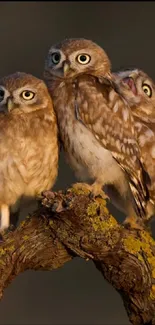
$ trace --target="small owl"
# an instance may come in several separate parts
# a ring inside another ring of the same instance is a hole
[[[140,160],[139,149],[135,134],[132,115],[126,102],[117,91],[113,82],[110,70],[111,65],[108,57],[104,50],[90,40],[80,39],[69,39],[62,42],[51,47],[46,60],[45,65],[44,77],[53,100],[55,110],[57,117],[61,139],[68,162],[75,171],[76,176],[83,181],[90,181],[94,183],[90,186],[85,184],[95,195],[99,194],[104,187],[109,196],[111,192],[110,188],[113,186],[117,189],[118,195],[111,195],[112,202],[121,210],[125,212],[129,217],[144,216],[145,212],[146,203],[148,199],[148,192],[146,184],[146,173]],[[76,187],[81,186],[81,184],[77,184]]]
[[[152,210],[150,204],[150,217],[155,213],[155,85],[153,81],[147,74],[142,71],[137,69],[131,70],[127,70],[118,72],[114,75],[116,82],[119,86],[122,94],[129,104],[131,108],[134,119],[134,123],[138,138],[139,145],[141,150],[141,155],[143,164],[150,177],[151,181],[151,186],[149,186],[150,198],[150,203],[152,202]]]
[[[42,191],[50,189],[54,184],[56,180],[58,167],[58,149],[57,130],[56,117],[53,108],[52,102],[46,86],[44,82],[33,76],[25,73],[18,72],[0,79],[0,200],[1,222],[0,231],[8,227],[10,223],[10,213],[15,214],[19,209],[22,197],[36,198]]]

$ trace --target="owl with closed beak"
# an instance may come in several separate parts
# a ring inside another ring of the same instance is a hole
[[[18,72],[0,79],[0,204],[1,222],[0,229],[1,231],[10,225],[10,215],[17,213],[20,207],[20,202],[23,197],[36,198],[42,191],[51,189],[56,180],[58,168],[58,151],[57,128],[56,117],[53,108],[52,101],[45,83],[41,80],[29,74]]]
[[[115,80],[119,86],[122,94],[127,101],[131,108],[134,119],[134,123],[137,134],[139,144],[141,151],[141,159],[145,168],[149,175],[151,180],[151,184],[149,187],[150,198],[149,205],[150,213],[150,217],[155,214],[155,84],[151,78],[147,74],[141,70],[137,69],[129,69],[124,71],[120,71],[114,74]]]
[[[91,193],[96,196],[104,189],[114,204],[128,216],[127,221],[131,221],[139,216],[142,218],[146,215],[146,205],[148,200],[147,179],[147,174],[141,162],[139,148],[136,138],[132,115],[129,107],[117,90],[110,71],[111,66],[109,58],[103,49],[95,43],[89,40],[83,39],[68,39],[51,47],[45,61],[44,78],[52,97],[59,127],[60,136],[67,160],[75,172],[76,177],[83,182],[83,186],[91,190]],[[111,186],[116,189],[116,195],[111,194]],[[74,185],[77,188],[82,187],[81,182]]]

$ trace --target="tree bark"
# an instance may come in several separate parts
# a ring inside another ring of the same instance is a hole
[[[134,229],[129,229],[119,224],[109,212],[106,206],[106,202],[102,198],[91,199],[89,193],[71,188],[64,192],[45,192],[39,201],[39,206],[37,211],[23,221],[14,231],[10,230],[3,233],[3,240],[0,245],[0,296],[2,297],[4,290],[13,279],[20,273],[28,269],[39,270],[52,270],[62,266],[75,257],[78,256],[87,260],[89,259],[93,260],[96,266],[102,273],[104,277],[120,294],[122,298],[130,321],[135,325],[149,324],[155,325],[155,242],[147,229],[140,230]]]

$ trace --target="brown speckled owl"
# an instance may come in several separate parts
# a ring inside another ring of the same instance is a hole
[[[44,82],[33,76],[25,73],[18,72],[0,79],[0,192],[1,230],[8,227],[10,223],[10,209],[12,214],[18,211],[20,205],[20,201],[23,196],[28,197],[36,197],[43,191],[51,188],[56,180],[58,167],[58,153],[57,130],[56,117],[54,112],[50,95]]]
[[[55,45],[50,48],[45,64],[44,77],[52,97],[57,117],[61,139],[69,164],[75,171],[76,176],[83,181],[91,180],[93,183],[91,187],[87,184],[83,185],[89,187],[94,195],[99,194],[104,185],[110,197],[110,187],[113,186],[117,189],[118,195],[112,197],[112,202],[130,217],[140,215],[142,218],[146,213],[145,209],[148,198],[148,193],[146,185],[146,174],[141,163],[139,153],[139,148],[135,137],[135,133],[132,116],[129,108],[126,103],[116,91],[113,83],[111,79],[110,66],[110,62],[108,57],[104,50],[90,40],[80,39],[69,39]],[[82,184],[76,184],[76,186],[81,188]],[[118,197],[121,197],[120,203]]]
[[[152,208],[150,204],[150,216],[155,213],[155,85],[153,81],[147,74],[142,71],[137,69],[131,70],[127,69],[129,70],[121,71],[115,74],[116,81],[120,88],[122,94],[128,102],[131,108],[134,118],[135,122],[134,122],[138,137],[138,140],[141,151],[142,162],[146,169],[150,177],[151,181],[151,186],[149,187],[150,197],[152,204]]]

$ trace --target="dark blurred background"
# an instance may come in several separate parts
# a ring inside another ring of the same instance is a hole
[[[18,71],[24,71],[42,78],[44,60],[48,50],[51,45],[67,37],[81,37],[91,39],[103,47],[111,59],[113,70],[123,67],[138,67],[142,69],[155,79],[155,2],[122,2],[75,1],[29,2],[0,1],[0,28],[1,32],[0,43],[0,76],[6,75]],[[129,324],[122,301],[118,293],[105,281],[92,263],[83,261],[77,258],[60,269],[50,272],[36,272],[28,271],[17,277],[5,291],[4,297],[0,304],[0,324],[82,324]],[[64,189],[75,181],[73,173],[65,163],[61,154],[59,174],[55,189]],[[21,219],[27,214],[29,208],[33,209],[34,205],[22,212]],[[122,216],[113,209],[116,217],[122,221]]]

